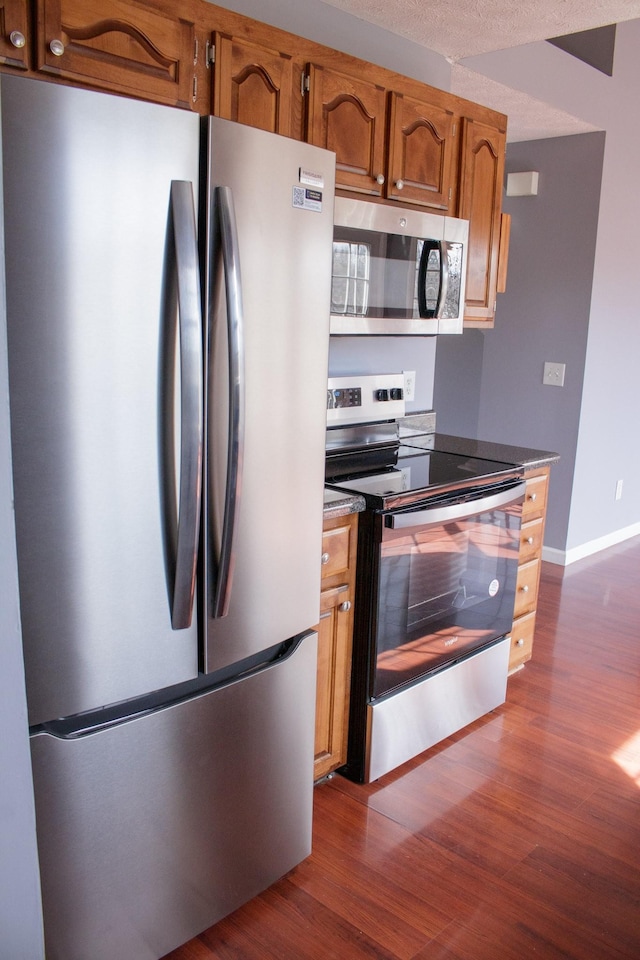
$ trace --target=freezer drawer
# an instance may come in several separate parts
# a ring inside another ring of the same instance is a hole
[[[311,849],[316,648],[316,634],[305,635],[286,660],[193,699],[76,739],[62,740],[41,732],[32,737],[37,824],[43,892],[47,960],[156,960],[250,899],[304,859]]]

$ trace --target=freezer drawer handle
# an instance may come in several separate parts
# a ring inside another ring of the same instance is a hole
[[[238,238],[232,190],[228,187],[220,186],[216,188],[216,204],[220,235],[226,295],[229,378],[229,433],[224,512],[216,586],[212,606],[212,617],[217,618],[225,616],[228,612],[232,589],[234,548],[241,494],[245,431],[244,392],[245,388],[244,361],[244,324]]]
[[[201,400],[203,392],[203,371],[202,322],[197,238],[192,184],[188,181],[171,181],[171,211],[175,258],[175,280],[177,287],[180,353],[180,460],[177,539],[172,604],[172,627],[176,630],[185,628],[191,625],[196,578],[201,498],[201,472],[203,437],[203,417]]]

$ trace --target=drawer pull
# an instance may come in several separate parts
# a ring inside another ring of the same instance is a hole
[[[329,562],[330,558],[330,553],[326,552],[322,554],[321,559],[321,565],[325,565]]]
[[[22,32],[17,30],[12,30],[9,36],[9,39],[11,43],[15,48],[20,49],[25,47],[26,42],[26,38]]]
[[[534,541],[534,539],[532,536],[528,536],[530,537],[527,537],[525,542],[529,545],[533,545]]]
[[[528,593],[530,588],[529,589],[529,585],[525,584],[520,588],[523,593]]]
[[[537,493],[533,492],[534,493],[530,493],[528,499],[531,501],[535,501],[537,498]]]
[[[521,647],[525,646],[524,645],[524,640],[523,638],[519,638],[516,642],[516,646]]]
[[[348,612],[351,608],[351,602],[347,600],[348,601],[344,601],[338,606],[339,611],[344,612]]]

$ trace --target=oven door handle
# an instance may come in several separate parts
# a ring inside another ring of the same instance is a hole
[[[385,516],[385,527],[393,529],[404,529],[427,526],[466,519],[486,511],[496,509],[517,501],[524,497],[525,485],[523,481],[505,491],[482,497],[475,500],[437,506],[413,512],[403,513],[396,513]]]

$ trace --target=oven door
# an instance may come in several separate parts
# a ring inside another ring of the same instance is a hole
[[[513,618],[524,484],[521,480],[452,496],[436,503],[381,514],[378,580],[374,622],[375,654],[372,664],[371,699],[381,698],[494,642],[510,631]]]

